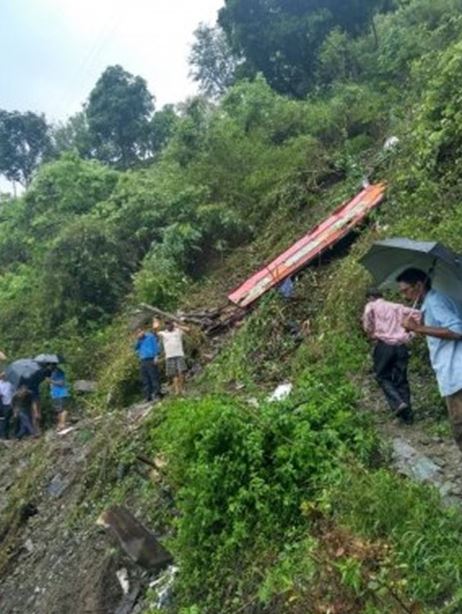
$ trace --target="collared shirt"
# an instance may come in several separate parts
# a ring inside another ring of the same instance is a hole
[[[400,304],[395,303],[379,298],[378,299],[368,302],[365,308],[363,316],[363,327],[366,332],[372,339],[385,342],[390,345],[400,345],[409,343],[413,336],[413,334],[406,331],[403,327],[403,320],[409,317],[414,317],[420,322],[421,316],[419,311],[412,309]]]
[[[159,345],[156,336],[152,333],[148,332],[143,335],[143,338],[138,339],[135,345],[135,350],[137,353],[140,360],[155,359],[159,353]]]
[[[440,339],[435,337],[427,336],[427,342],[432,366],[436,375],[441,395],[448,396],[454,394],[462,389],[462,341]],[[425,297],[422,307],[425,326],[445,328],[462,335],[462,306],[458,304],[448,296],[435,290],[430,290]]]
[[[9,382],[5,380],[0,380],[0,395],[2,404],[6,406],[11,406],[13,398],[14,392],[14,386]]]
[[[158,333],[162,340],[166,359],[173,358],[184,357],[183,338],[183,332],[180,328],[176,328],[172,331],[166,330]]]

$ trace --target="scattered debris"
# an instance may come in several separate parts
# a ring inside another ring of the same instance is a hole
[[[60,436],[64,436],[74,431],[76,428],[75,426],[71,426],[64,429],[57,431],[57,434]]]
[[[173,557],[160,543],[153,534],[144,527],[133,515],[128,509],[118,506],[114,506],[103,512],[97,521],[98,525],[103,527],[111,532],[118,540],[121,547],[133,561],[148,569],[161,570],[173,561]]]
[[[162,575],[154,581],[149,584],[150,588],[156,589],[157,597],[154,607],[158,609],[165,608],[170,603],[174,585],[175,579],[179,571],[179,568],[171,564]]]
[[[246,311],[234,305],[227,305],[220,308],[206,309],[199,311],[186,313],[181,311],[176,315],[165,312],[152,305],[144,303],[139,305],[143,312],[146,320],[146,312],[163,318],[172,320],[178,323],[187,323],[198,327],[205,334],[211,338],[228,330],[241,321],[246,314]]]
[[[127,595],[129,592],[129,586],[130,588],[129,581],[128,572],[126,568],[122,568],[116,572],[116,576],[121,586],[124,595]]]
[[[278,386],[274,391],[268,398],[268,402],[276,402],[284,400],[290,395],[293,389],[293,384],[289,383],[285,383]]]

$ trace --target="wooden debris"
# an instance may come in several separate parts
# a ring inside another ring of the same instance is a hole
[[[140,308],[145,311],[167,320],[171,320],[179,324],[189,324],[198,327],[205,334],[210,337],[216,336],[225,332],[237,324],[246,315],[247,311],[234,305],[229,305],[219,308],[205,309],[200,311],[186,312],[180,312],[175,315],[164,311],[154,306],[145,303],[141,303]]]

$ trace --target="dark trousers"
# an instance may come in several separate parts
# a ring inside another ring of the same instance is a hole
[[[409,359],[409,353],[406,345],[390,345],[380,341],[375,346],[373,354],[374,370],[378,382],[381,387],[392,410],[395,411],[404,404],[408,406],[410,411],[411,400],[410,389],[407,377],[407,371]]]
[[[9,437],[10,423],[12,415],[12,406],[6,406],[0,403],[0,439],[6,439]]]
[[[25,436],[31,436],[35,435],[35,433],[29,413],[26,409],[21,408],[18,412],[18,425],[17,438],[21,439]]]
[[[160,395],[160,377],[159,370],[153,359],[145,359],[140,362],[140,371],[145,397],[147,401],[151,401],[155,397]]]

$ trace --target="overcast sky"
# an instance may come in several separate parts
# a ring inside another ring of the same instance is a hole
[[[0,0],[0,109],[44,112],[51,121],[62,120],[79,110],[99,76],[108,65],[121,64],[125,69],[146,79],[150,90],[156,97],[158,107],[169,102],[178,102],[197,90],[188,76],[187,60],[194,30],[201,21],[212,24],[216,21],[217,12],[224,0]]]

